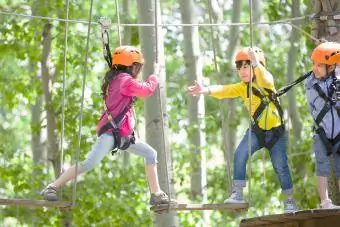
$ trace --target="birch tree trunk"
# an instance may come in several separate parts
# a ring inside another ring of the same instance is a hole
[[[204,97],[202,96],[198,97],[188,96],[189,120],[189,124],[191,127],[188,131],[191,149],[190,149],[192,157],[191,162],[191,166],[193,170],[191,174],[191,191],[193,198],[202,197],[206,186],[205,152],[204,148],[205,144],[205,136],[201,129],[203,127],[202,120],[204,117]],[[184,58],[186,69],[186,73],[188,77],[188,85],[193,84],[195,80],[200,82],[202,79],[202,64],[200,58],[199,38],[198,27],[190,27],[187,26],[183,27],[184,39]],[[183,24],[197,23],[195,15],[193,11],[195,7],[193,0],[180,0],[180,7]]]
[[[230,100],[221,100],[221,110],[222,118],[226,119],[222,124],[222,139],[224,152],[224,156],[227,166],[227,177],[228,193],[231,193],[232,165],[233,155],[235,148],[236,135],[237,125],[235,124],[236,120],[235,111],[236,113],[236,107],[235,100],[230,99]],[[217,32],[216,33],[213,41],[216,45],[217,55],[222,59],[224,58],[230,63],[225,66],[226,70],[219,75],[219,80],[221,84],[231,83],[232,81],[231,77],[236,76],[236,74],[233,70],[233,57],[238,43],[239,37],[239,26],[234,26],[230,27],[229,42],[226,53],[226,57],[221,53],[222,48],[219,41],[216,37],[223,36]],[[233,3],[232,18],[232,22],[240,22],[241,9],[242,5],[242,1],[234,0]],[[218,14],[217,16],[215,13],[214,17],[216,21],[214,22],[219,22]]]
[[[194,96],[188,96],[189,127],[187,131],[188,132],[191,157],[190,163],[192,168],[191,177],[191,194],[193,199],[203,203],[207,203],[207,180],[206,171],[205,134],[202,129],[204,128],[204,117],[205,113],[204,104],[204,96],[192,97]],[[184,59],[188,81],[188,85],[192,85],[195,81],[202,82],[202,64],[200,56],[199,34],[198,27],[190,26],[191,27],[183,26],[184,42]],[[180,6],[182,23],[187,24],[193,24],[197,23],[195,12],[195,3],[191,0],[180,0]],[[203,225],[205,226],[209,225],[209,213],[205,211],[203,213]]]
[[[286,76],[288,84],[293,82],[294,78],[297,59],[298,50],[297,46],[299,46],[299,39],[300,35],[298,30],[292,28],[291,32],[290,41],[290,48],[288,54],[287,74]],[[287,93],[288,99],[288,106],[289,118],[291,119],[291,123],[293,130],[294,135],[294,139],[293,143],[294,145],[294,141],[299,141],[301,137],[301,133],[302,127],[299,114],[297,110],[296,99],[296,94],[294,88],[289,92]],[[300,0],[293,0],[291,10],[292,8],[292,17],[296,17],[300,16]],[[293,21],[293,24],[298,26],[299,22]]]
[[[166,111],[166,76],[164,70],[159,77],[159,90],[156,91],[153,96],[145,100],[144,109],[145,109],[146,135],[146,141],[158,152],[158,168],[159,180],[161,188],[169,194],[169,188],[171,196],[174,197],[174,191],[172,175],[172,167],[168,136],[168,125]],[[153,71],[153,65],[156,60],[160,63],[164,65],[164,50],[162,30],[158,28],[158,37],[156,37],[155,27],[140,27],[139,31],[142,51],[146,60],[143,70],[143,76],[145,80]],[[155,24],[154,16],[155,10],[154,0],[137,0],[138,18],[139,23],[146,23]],[[172,212],[161,214],[156,214],[155,225],[160,227],[169,226],[178,226],[175,212],[171,211]],[[161,24],[160,3],[158,0],[158,23]],[[158,53],[156,53],[156,38],[158,41]]]
[[[43,39],[42,41],[43,49],[41,61],[41,69],[43,92],[44,98],[47,123],[47,144],[48,160],[52,163],[54,171],[55,176],[58,176],[61,168],[60,163],[60,155],[58,151],[57,137],[56,120],[54,109],[52,102],[52,95],[50,89],[52,75],[51,75],[49,70],[50,62],[50,58],[52,37],[51,34],[52,24],[48,23],[44,25],[43,35]]]

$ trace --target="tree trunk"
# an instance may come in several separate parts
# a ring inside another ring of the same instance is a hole
[[[131,1],[129,0],[124,0],[123,5],[123,10],[124,14],[122,18],[122,23],[130,23],[132,22],[131,13]],[[133,28],[129,26],[125,26],[127,27],[124,27],[124,31],[122,43],[124,45],[131,45],[132,29]],[[127,153],[129,152],[124,152]]]
[[[144,109],[145,109],[146,135],[146,140],[158,153],[158,166],[159,180],[161,188],[167,192],[170,187],[170,196],[174,196],[172,173],[171,170],[172,168],[168,137],[168,125],[166,113],[166,89],[165,85],[166,79],[165,70],[159,76],[159,90],[156,91],[153,96],[145,100]],[[146,60],[146,63],[143,70],[144,79],[148,77],[153,71],[153,65],[157,58],[158,62],[164,65],[164,50],[162,29],[158,28],[158,37],[156,37],[155,28],[153,27],[140,27],[139,30],[142,51]],[[138,0],[137,3],[139,23],[155,23],[154,18],[155,6],[153,0]],[[175,212],[171,211],[172,212],[161,214],[156,214],[155,225],[158,226],[178,226]],[[158,24],[161,24],[160,7],[158,7]],[[155,55],[156,44],[155,37],[158,41],[158,56]],[[160,6],[159,1],[158,2],[158,6]]]
[[[261,21],[262,12],[261,1],[259,0],[254,0],[252,1],[253,5],[253,22],[256,23],[257,23]],[[257,43],[260,43],[261,32],[260,29],[256,29],[256,26],[254,30],[253,31],[254,45],[255,47]]]
[[[316,27],[314,31],[313,35],[320,39],[325,39],[329,41],[334,41],[340,43],[340,20],[333,20],[333,17],[327,17],[327,20],[323,21],[319,20],[316,20]],[[336,12],[340,12],[340,4],[338,0],[314,0],[314,13],[320,13],[320,15],[332,15]],[[333,156],[331,156],[332,164],[332,172],[331,170],[332,176],[329,178],[328,183],[330,196],[332,200],[335,204],[340,204],[340,194],[338,186],[338,182],[335,176],[334,171]]]
[[[220,105],[221,109],[222,119],[222,128],[221,130],[222,134],[222,140],[223,144],[224,156],[227,166],[227,178],[228,192],[231,193],[232,166],[233,154],[235,149],[236,133],[237,125],[235,125],[236,119],[236,107],[235,100],[231,99],[230,100],[226,99],[227,100],[222,100]],[[219,78],[220,83],[223,84],[231,83],[231,77],[237,75],[233,70],[232,63],[233,65],[233,57],[238,43],[239,37],[239,26],[233,26],[230,28],[229,43],[226,53],[225,58],[222,53],[220,43],[216,38],[223,35],[217,33],[214,37],[215,49],[217,50],[217,54],[221,59],[224,58],[228,60],[229,64],[225,66],[225,72],[220,73]],[[242,1],[234,0],[233,3],[232,18],[232,22],[240,22],[240,18],[241,12]],[[214,15],[215,20],[219,21],[218,16]]]
[[[191,177],[191,194],[194,200],[205,203],[207,202],[207,192],[206,188],[207,184],[206,170],[205,135],[202,129],[204,126],[204,117],[205,113],[204,104],[204,96],[192,97],[194,96],[188,96],[189,127],[187,131],[188,132],[191,157],[190,163],[192,168]],[[184,41],[184,58],[186,69],[186,73],[188,76],[188,85],[192,84],[196,81],[202,82],[202,65],[200,57],[199,34],[198,27],[190,26],[192,27],[183,27]],[[195,3],[191,0],[181,0],[180,3],[181,16],[183,24],[197,23],[195,12]],[[209,212],[203,212],[203,225],[205,226],[209,225]]]
[[[60,163],[60,155],[58,151],[57,137],[56,120],[53,106],[52,101],[52,95],[50,91],[51,77],[49,70],[50,63],[49,58],[51,51],[51,45],[52,39],[51,32],[52,24],[48,23],[44,25],[43,35],[43,39],[42,41],[43,49],[41,61],[41,70],[43,90],[47,123],[47,144],[48,160],[53,164],[54,172],[55,176],[58,176],[61,168]]]
[[[288,56],[287,75],[286,76],[288,84],[293,82],[296,71],[295,71],[297,60],[298,48],[295,48],[301,44],[299,44],[300,38],[299,40],[300,35],[298,30],[292,28],[291,32],[290,41],[290,47],[289,51]],[[301,137],[302,124],[301,123],[299,113],[297,110],[296,100],[296,96],[294,88],[289,92],[287,93],[288,99],[288,106],[289,118],[291,119],[291,123],[293,130],[294,135],[294,139],[293,144],[297,141],[299,141]],[[300,0],[293,0],[292,5],[292,17],[300,17]],[[298,27],[299,22],[294,21],[292,23]]]
[[[204,189],[206,185],[205,154],[204,148],[205,144],[204,134],[201,130],[204,116],[204,97],[202,96],[198,97],[188,96],[189,112],[189,126],[188,132],[192,156],[191,157],[191,166],[193,170],[191,174],[191,191],[194,199],[203,196]],[[184,58],[186,69],[186,73],[188,76],[188,84],[190,85],[194,83],[194,81],[202,81],[202,66],[199,54],[200,56],[199,40],[198,27],[183,27],[184,41]],[[180,4],[182,23],[188,24],[197,22],[195,18],[194,11],[195,6],[193,0],[181,0]]]
[[[43,160],[43,145],[41,141],[41,115],[43,98],[41,95],[37,94],[37,96],[33,105],[31,105],[31,147],[33,159],[34,163],[38,164],[37,163]],[[34,69],[32,61],[30,64],[30,70],[34,75]],[[35,80],[40,80],[39,76],[32,78],[32,82],[34,85]]]

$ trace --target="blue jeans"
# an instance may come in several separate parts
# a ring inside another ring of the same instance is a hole
[[[291,176],[287,158],[286,150],[286,146],[287,136],[284,134],[282,134],[279,139],[273,147],[269,151],[272,164],[276,174],[278,177],[283,193],[288,194],[293,194],[293,188]],[[245,187],[246,171],[246,164],[249,156],[248,141],[249,133],[249,129],[247,129],[246,133],[237,148],[234,155],[234,185]],[[251,131],[251,154],[253,154],[261,148],[261,146],[254,131]],[[269,130],[265,132],[265,141],[268,142],[272,138],[273,132]]]

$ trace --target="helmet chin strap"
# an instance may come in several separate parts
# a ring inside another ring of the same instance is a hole
[[[330,76],[330,74],[331,72],[329,70],[331,66],[329,65],[325,65],[326,73],[325,77],[323,78],[326,79]],[[335,68],[334,69],[335,71]]]

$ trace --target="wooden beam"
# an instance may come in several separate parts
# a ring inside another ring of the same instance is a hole
[[[12,205],[20,206],[37,207],[49,207],[64,208],[71,207],[71,202],[63,201],[55,201],[39,200],[35,200],[17,199],[0,199],[0,205],[7,205],[5,206]]]
[[[299,223],[298,227],[299,226],[304,226],[302,225],[307,221],[321,219],[325,220],[329,218],[333,218],[337,217],[340,222],[340,209],[313,209],[311,210],[303,210],[290,213],[283,214],[269,215],[258,217],[251,218],[247,219],[243,219],[240,224],[240,227],[246,227],[261,226],[265,225],[270,226],[279,226],[290,223]]]
[[[171,210],[235,210],[246,209],[250,206],[249,205],[248,203],[236,203],[234,204],[171,204],[169,208]],[[159,211],[164,211],[168,209],[168,205],[167,204],[164,204],[160,205],[152,206],[150,209],[156,212]]]

